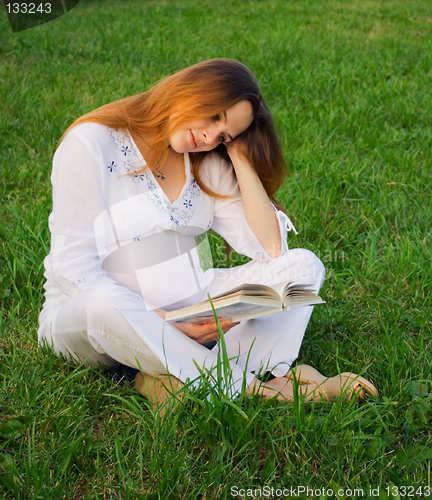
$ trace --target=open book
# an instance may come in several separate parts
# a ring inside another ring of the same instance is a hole
[[[230,319],[234,322],[255,318],[287,310],[300,305],[313,305],[325,302],[315,293],[311,286],[294,282],[288,283],[284,282],[273,287],[257,284],[244,284],[211,299],[219,320]],[[206,300],[198,304],[180,309],[167,312],[164,319],[169,322],[204,323],[215,319],[210,302]]]

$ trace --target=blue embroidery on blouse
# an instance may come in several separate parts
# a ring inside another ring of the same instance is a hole
[[[181,197],[172,204],[167,199],[162,189],[154,178],[151,172],[140,172],[138,165],[140,158],[133,144],[131,137],[126,133],[114,128],[108,127],[109,132],[114,144],[116,150],[120,152],[125,159],[121,159],[123,167],[134,183],[142,182],[141,186],[150,201],[152,201],[159,212],[164,213],[168,216],[168,227],[181,226],[187,226],[192,218],[196,210],[196,198],[201,195],[201,189],[198,185],[195,179],[191,176],[189,184],[184,191]],[[109,167],[110,171],[115,170],[116,166],[113,161]]]
[[[139,156],[133,146],[132,139],[127,133],[123,133],[116,129],[108,126],[108,130],[113,141],[116,150],[120,152],[123,156],[127,158],[124,162],[122,159],[123,167],[128,171],[136,171],[139,160]]]
[[[108,168],[110,172],[116,171],[117,166],[116,166],[114,161],[113,161],[106,167]]]
[[[147,190],[152,191],[156,189],[158,189],[152,181],[151,177],[147,174],[146,175],[147,184],[146,186]]]
[[[127,158],[126,160],[122,160],[123,167],[127,172],[128,174],[137,171],[137,162],[135,161],[131,158]]]
[[[127,149],[131,152],[133,150],[132,143],[130,136],[124,133],[119,132],[119,130],[108,126],[108,130],[112,139],[116,149],[122,152]],[[135,155],[137,153],[134,151]]]
[[[194,203],[194,198],[200,195],[200,189],[197,185],[197,188],[193,190],[193,196],[190,187],[186,189],[182,197],[177,200],[172,204],[166,199],[166,197],[156,190],[146,192],[148,198],[153,202],[159,212],[166,213],[169,218],[168,227],[180,226],[187,226],[196,210]],[[176,205],[181,205],[181,210],[180,208]],[[188,185],[191,186],[192,182]]]
[[[145,177],[143,173],[140,173],[135,171],[135,174],[132,175],[133,182],[138,183],[136,182],[144,181],[145,179]]]

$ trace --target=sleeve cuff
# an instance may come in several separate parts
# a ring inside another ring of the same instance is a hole
[[[287,236],[289,231],[293,231],[297,236],[298,232],[292,222],[287,215],[283,212],[275,208],[276,214],[278,220],[281,237],[282,244],[281,255],[287,252],[288,250]]]
[[[292,222],[287,215],[283,212],[279,210],[272,204],[278,221],[281,238],[281,251],[278,257],[271,257],[260,243],[251,230],[248,225],[246,221],[245,222],[248,230],[251,234],[255,238],[256,242],[260,249],[259,254],[259,260],[268,262],[272,260],[280,257],[285,254],[288,250],[287,235],[289,231],[293,231],[297,236],[298,232]]]

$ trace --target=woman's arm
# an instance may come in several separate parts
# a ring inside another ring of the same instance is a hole
[[[57,284],[66,295],[75,295],[92,283],[110,283],[114,282],[101,267],[95,233],[95,219],[106,209],[97,141],[93,133],[101,125],[93,124],[83,124],[71,130],[66,136],[54,155],[52,176],[53,192],[53,211],[49,219],[51,234],[51,246],[49,258],[50,269]]]
[[[227,150],[234,167],[242,198],[246,220],[250,228],[270,257],[275,258],[280,255],[282,247],[281,236],[277,217],[274,209],[257,173],[247,161],[241,151],[242,143],[238,141],[227,143]]]

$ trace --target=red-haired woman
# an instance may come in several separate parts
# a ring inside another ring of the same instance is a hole
[[[286,167],[270,115],[253,74],[241,63],[226,58],[202,62],[168,77],[141,94],[108,104],[79,118],[64,134],[53,160],[53,211],[48,221],[52,235],[50,252],[45,260],[46,300],[40,317],[39,340],[53,346],[54,350],[89,364],[122,365],[136,369],[135,387],[150,400],[161,402],[167,395],[166,385],[177,390],[186,380],[198,382],[202,369],[213,370],[218,360],[217,329],[214,321],[199,325],[164,322],[164,312],[193,304],[246,282],[272,285],[298,278],[318,291],[324,279],[324,266],[312,252],[300,249],[289,250],[286,243],[287,231],[295,230],[287,216],[275,207],[272,196],[286,177]],[[374,386],[361,377],[345,374],[327,379],[311,367],[302,364],[293,374],[289,369],[296,358],[312,311],[311,305],[240,323],[222,321],[227,353],[231,361],[231,391],[233,395],[241,390],[283,400],[293,397],[293,376],[297,376],[300,391],[308,398],[329,399],[343,391],[351,394],[356,390],[377,394]],[[215,269],[204,259],[205,235],[210,228],[217,232],[238,252],[253,259],[245,265],[229,269]],[[269,371],[275,377],[264,384],[256,376]]]

